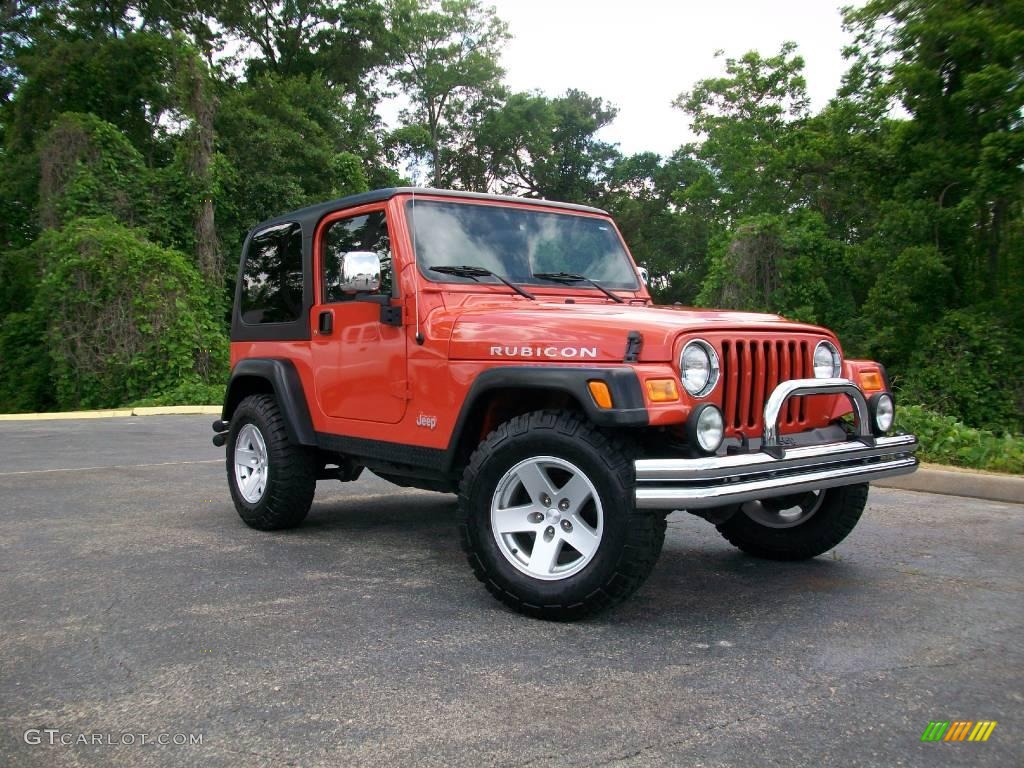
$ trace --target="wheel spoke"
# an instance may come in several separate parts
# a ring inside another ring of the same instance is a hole
[[[572,521],[573,525],[570,531],[561,531],[562,536],[567,544],[585,558],[589,558],[596,550],[600,542],[600,538],[595,530],[590,527],[587,523],[577,516],[573,516]]]
[[[824,491],[808,493],[789,506],[782,506],[783,502],[771,499],[744,503],[740,508],[745,515],[756,523],[766,527],[778,529],[793,528],[804,523],[818,512],[825,498]]]
[[[255,466],[258,462],[259,458],[256,452],[252,450],[241,448],[235,449],[235,459],[236,463],[245,466]]]
[[[252,494],[253,490],[257,487],[260,475],[258,471],[254,470],[243,480],[242,487],[245,494]]]
[[[537,524],[528,521],[528,514],[539,510],[543,515],[543,510],[532,504],[494,510],[492,521],[495,532],[500,534],[532,531],[537,530]]]
[[[546,541],[542,531],[538,531],[529,560],[529,567],[536,572],[547,575],[552,572],[556,563],[562,544],[562,540],[557,534]]]
[[[542,467],[537,462],[531,462],[519,468],[517,476],[529,494],[534,503],[540,505],[542,495],[547,495],[551,500],[555,497],[555,492],[550,481]]]
[[[586,503],[592,496],[587,480],[582,475],[576,474],[556,493],[559,500],[565,499],[569,501],[569,506],[565,513],[575,515]]]

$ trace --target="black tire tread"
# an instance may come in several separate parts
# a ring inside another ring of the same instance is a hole
[[[859,521],[866,504],[869,490],[868,483],[829,489],[820,509],[803,524],[793,528],[779,529],[768,528],[752,520],[739,510],[727,521],[715,526],[724,538],[745,553],[761,558],[784,561],[804,560],[818,556],[833,549],[850,534]]]
[[[246,397],[237,407],[231,421],[232,428],[226,453],[228,481],[235,507],[244,522],[254,529],[268,531],[288,529],[300,525],[308,514],[315,492],[317,469],[317,458],[312,450],[290,443],[284,419],[274,397],[268,393]],[[233,448],[238,432],[244,424],[254,422],[262,433],[267,445],[271,473],[264,496],[257,505],[251,505],[242,498],[235,486],[233,459]]]
[[[642,585],[652,571],[662,548],[666,529],[665,516],[660,513],[636,509],[630,497],[626,541],[611,578],[601,587],[578,602],[535,605],[524,601],[498,584],[488,570],[478,552],[472,536],[470,490],[486,459],[506,441],[529,432],[551,431],[584,443],[597,453],[624,493],[632,494],[634,473],[632,454],[626,442],[601,430],[573,411],[541,410],[520,415],[498,426],[480,444],[471,456],[459,486],[457,519],[463,549],[476,576],[493,596],[514,610],[541,619],[561,621],[577,620],[608,609],[624,601]]]

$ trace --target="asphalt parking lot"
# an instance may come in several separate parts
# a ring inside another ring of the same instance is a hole
[[[1024,582],[1024,506],[875,488],[861,524],[833,555],[794,565],[756,561],[734,551],[708,523],[682,513],[671,515],[665,549],[651,579],[625,607],[572,626],[539,622],[506,611],[476,582],[460,551],[453,524],[454,497],[399,489],[371,476],[351,484],[322,481],[307,524],[294,532],[267,534],[246,529],[230,506],[222,454],[209,443],[211,417],[168,416],[0,424],[0,766],[355,766],[368,765],[861,766],[1024,765]],[[997,720],[988,743],[921,743],[921,734],[931,720]],[[158,735],[201,737],[202,744],[155,744]]]

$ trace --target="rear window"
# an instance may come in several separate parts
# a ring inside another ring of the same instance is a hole
[[[300,319],[303,304],[302,235],[300,224],[287,223],[260,231],[250,239],[245,256],[241,294],[241,316],[244,323],[254,325],[261,324],[293,322]]]

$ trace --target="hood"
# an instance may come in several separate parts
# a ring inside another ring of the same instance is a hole
[[[832,334],[818,327],[788,321],[777,315],[680,307],[583,303],[570,304],[540,301],[536,302],[517,301],[497,306],[473,306],[440,310],[449,317],[434,318],[434,329],[451,328],[449,358],[455,360],[504,359],[527,360],[568,360],[622,363],[630,331],[640,332],[643,339],[639,362],[662,362],[672,360],[675,340],[682,334],[739,330],[744,331],[815,332],[833,338]]]

